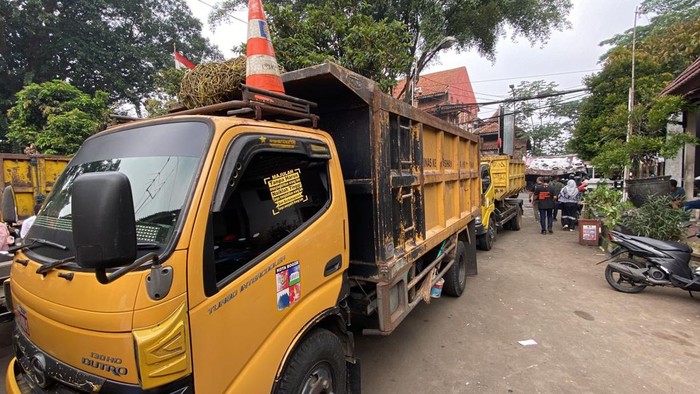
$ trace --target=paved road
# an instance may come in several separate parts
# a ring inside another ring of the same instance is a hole
[[[429,305],[421,304],[389,337],[359,337],[357,343],[363,370],[363,388],[365,393],[456,393],[473,392],[496,393],[635,393],[695,392],[700,361],[700,294],[694,299],[678,289],[648,288],[639,294],[628,295],[611,290],[603,276],[604,266],[594,264],[605,258],[599,249],[579,245],[577,233],[557,231],[552,235],[541,235],[529,209],[521,232],[500,232],[495,249],[478,253],[479,275],[471,278],[462,297],[457,299],[442,297]],[[518,341],[532,339],[538,344],[523,347]]]
[[[365,393],[461,393],[472,392],[495,393],[660,393],[664,392],[693,393],[700,365],[700,295],[695,300],[680,290],[649,288],[640,294],[630,295],[614,292],[603,279],[604,265],[594,265],[604,258],[598,249],[577,245],[577,233],[557,231],[552,235],[540,235],[530,210],[526,210],[526,219],[520,232],[500,232],[495,248],[489,252],[479,252],[479,275],[470,279],[464,295],[457,299],[445,297],[433,301],[430,305],[422,304],[389,337],[359,337],[356,342],[363,369],[363,389]],[[4,388],[4,372],[10,351],[7,346],[0,349],[0,369]],[[517,342],[529,339],[536,341],[536,345],[524,347]]]

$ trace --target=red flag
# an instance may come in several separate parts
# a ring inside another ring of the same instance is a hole
[[[191,69],[195,68],[195,65],[191,62],[189,60],[176,50],[175,45],[173,55],[175,61],[175,65],[176,69],[180,69],[184,68]]]

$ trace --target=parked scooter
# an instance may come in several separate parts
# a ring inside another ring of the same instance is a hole
[[[692,249],[687,245],[682,243],[669,241],[662,241],[651,238],[629,235],[616,231],[610,231],[610,240],[619,246],[611,253],[613,261],[608,264],[605,271],[605,277],[610,286],[618,291],[626,293],[639,293],[647,286],[666,286],[677,287],[690,292],[695,291],[700,291],[700,268],[693,271],[689,265]],[[700,233],[694,235],[700,237]]]

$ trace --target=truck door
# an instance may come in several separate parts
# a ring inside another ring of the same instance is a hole
[[[192,269],[189,279],[190,287],[203,286],[204,300],[191,309],[192,350],[196,392],[269,392],[283,357],[295,338],[314,317],[337,304],[342,282],[342,272],[347,267],[345,198],[342,187],[342,178],[332,155],[330,143],[319,139],[281,136],[270,133],[248,133],[236,136],[225,150],[220,171],[215,164],[209,179],[216,184],[208,209],[200,208],[195,229],[200,228],[204,235],[202,243],[193,235],[192,254],[201,254],[202,273]],[[191,303],[197,303],[196,296],[191,294]]]

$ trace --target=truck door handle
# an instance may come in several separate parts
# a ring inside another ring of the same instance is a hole
[[[338,270],[339,270],[342,265],[342,259],[341,255],[338,255],[329,260],[325,266],[324,273],[325,278]]]

